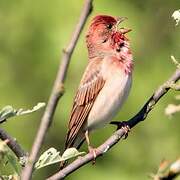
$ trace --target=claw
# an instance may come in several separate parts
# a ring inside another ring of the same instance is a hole
[[[130,133],[130,128],[128,124],[126,123],[128,122],[122,121],[123,122],[114,121],[109,124],[112,124],[117,126],[117,131],[119,129],[123,129],[125,132],[124,138],[125,140],[128,136],[129,131]]]
[[[97,155],[96,154],[96,149],[90,146],[88,146],[89,153],[92,153],[93,155],[93,159],[92,164],[94,165],[95,164]]]
[[[128,136],[129,131],[130,133],[130,127],[127,125],[125,125],[121,127],[125,132],[124,138],[125,140]]]

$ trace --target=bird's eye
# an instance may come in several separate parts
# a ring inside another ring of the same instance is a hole
[[[108,24],[107,27],[109,29],[111,29],[113,25],[112,24]]]
[[[104,39],[102,43],[108,42],[107,41],[107,39]]]

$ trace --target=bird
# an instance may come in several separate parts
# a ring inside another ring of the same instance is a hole
[[[125,35],[132,30],[130,29],[122,28],[118,28],[119,24],[126,20],[126,17],[120,17],[105,15],[97,15],[92,19],[86,35],[86,41],[88,53],[88,63],[81,80],[73,101],[72,109],[70,115],[65,145],[65,149],[74,147],[78,150],[85,140],[86,140],[90,153],[93,148],[92,148],[89,137],[89,133],[99,128],[104,127],[111,122],[111,121],[123,105],[129,94],[132,82],[133,62],[133,58],[129,40]],[[95,151],[93,151],[95,157],[96,156]]]

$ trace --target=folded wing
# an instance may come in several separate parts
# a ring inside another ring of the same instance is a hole
[[[100,91],[103,87],[105,82],[101,74],[101,60],[95,60],[90,62],[86,69],[81,81],[75,97],[73,106],[70,117],[69,123],[67,136],[66,140],[65,147],[68,148],[73,146],[75,141],[82,126],[83,126],[87,119],[89,113],[94,103],[94,102]]]

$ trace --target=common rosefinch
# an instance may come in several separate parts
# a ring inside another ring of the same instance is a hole
[[[76,94],[74,100],[69,122],[67,137],[65,145],[65,149],[66,148],[74,147],[79,148],[86,138],[89,150],[91,149],[88,134],[91,131],[97,128],[102,127],[109,123],[118,111],[127,97],[131,86],[133,64],[132,60],[133,60],[128,40],[124,35],[131,30],[123,28],[118,29],[118,24],[122,22],[126,18],[113,17],[105,15],[99,15],[94,17],[89,28],[86,38],[89,59],[88,64],[83,76]]]

